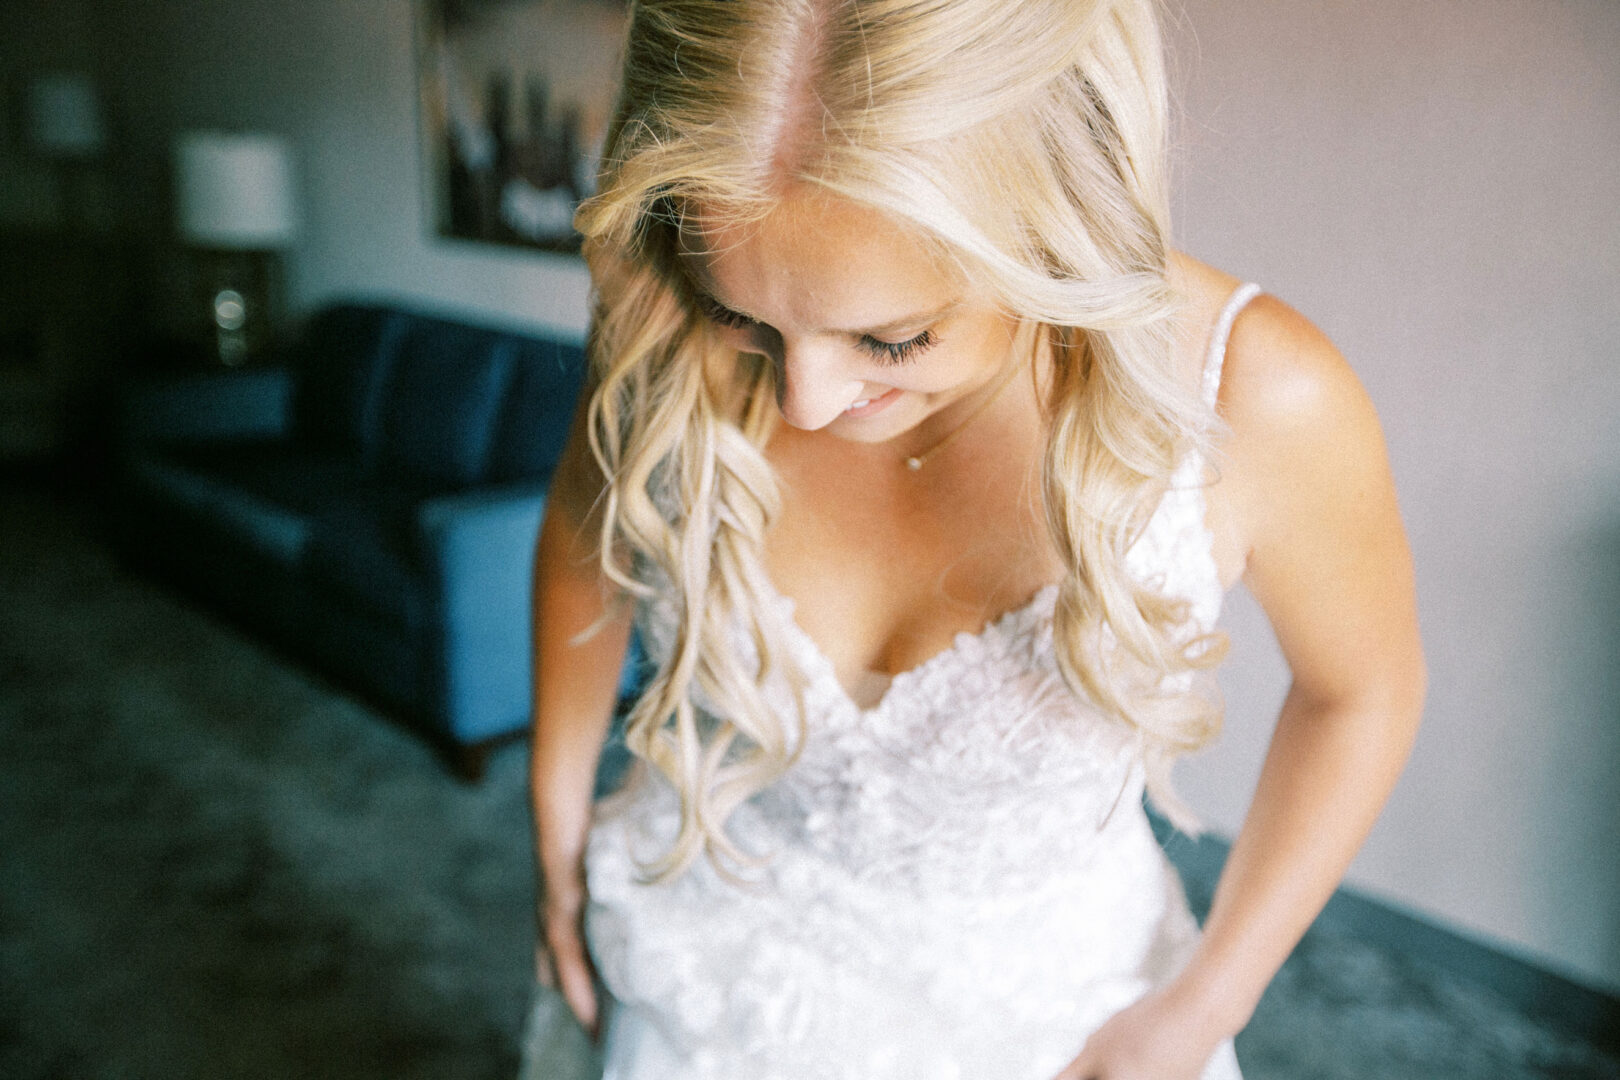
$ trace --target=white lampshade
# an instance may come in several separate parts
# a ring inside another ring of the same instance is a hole
[[[266,250],[285,246],[293,240],[297,229],[290,147],[285,139],[270,135],[195,131],[182,134],[176,143],[177,220],[180,233],[186,239],[201,246],[241,250]]]
[[[86,159],[97,156],[105,147],[106,131],[94,85],[87,76],[69,73],[56,73],[38,77],[29,84],[27,92],[30,134],[32,142],[46,156],[61,158]]]

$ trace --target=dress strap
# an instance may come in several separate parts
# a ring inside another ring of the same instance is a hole
[[[1213,331],[1204,367],[1202,388],[1205,402],[1212,411],[1216,406],[1225,353],[1231,329],[1236,317],[1249,302],[1262,293],[1262,287],[1254,283],[1245,283],[1234,291],[1223,306]]]

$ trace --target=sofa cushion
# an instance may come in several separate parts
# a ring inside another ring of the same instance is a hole
[[[369,485],[359,461],[350,454],[276,443],[191,449],[173,454],[173,459],[192,473],[207,477],[213,485],[231,489],[305,518],[314,518],[336,511],[351,502],[357,493]]]
[[[495,434],[488,474],[493,482],[548,478],[560,457],[583,381],[585,356],[579,346],[527,338],[518,340],[515,350],[513,381]]]
[[[362,305],[338,305],[320,311],[309,320],[290,354],[299,375],[294,401],[294,425],[299,439],[314,449],[350,451],[368,466],[373,462],[380,439],[383,397],[398,344],[410,318],[398,310]]]
[[[191,475],[204,478],[209,490],[231,494],[229,502],[216,495],[214,512],[240,519],[239,506],[261,506],[300,523],[300,563],[319,590],[344,602],[362,604],[369,611],[414,632],[425,628],[427,575],[416,568],[414,552],[419,506],[433,495],[433,489],[383,477],[367,477],[352,456],[266,445],[226,449],[212,454],[188,454],[179,464]]]
[[[506,334],[435,319],[415,319],[400,346],[384,405],[380,467],[398,478],[465,487],[484,479],[495,426],[511,375],[515,340]]]
[[[202,519],[278,565],[294,567],[302,561],[309,539],[309,518],[282,503],[260,496],[205,467],[197,466],[167,455],[147,454],[134,459],[129,466],[128,478],[143,504],[140,511],[149,514],[162,508],[161,516],[188,516],[193,520]],[[193,536],[190,543],[208,543],[204,538]]]

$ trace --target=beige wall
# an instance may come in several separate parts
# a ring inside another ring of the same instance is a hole
[[[1589,981],[1620,988],[1620,8],[1609,0],[1472,0],[1461,2],[1242,0],[1183,0],[1187,20],[1172,32],[1182,87],[1179,241],[1191,252],[1265,285],[1324,327],[1359,371],[1382,415],[1415,554],[1432,689],[1424,728],[1408,773],[1350,877],[1359,887],[1513,946]],[[1251,599],[1234,596],[1227,622],[1238,642],[1226,679],[1230,727],[1222,746],[1183,770],[1186,791],[1224,832],[1239,822],[1287,676]]]
[[[1354,884],[1589,980],[1620,989],[1620,448],[1620,317],[1620,7],[1609,0],[1331,0],[1169,0],[1186,11],[1172,35],[1180,77],[1179,239],[1189,251],[1267,286],[1319,322],[1349,355],[1382,412],[1415,550],[1433,684],[1428,719],[1409,772],[1351,876]],[[292,301],[302,308],[339,293],[384,293],[498,318],[582,330],[586,281],[573,261],[440,241],[426,235],[416,118],[411,4],[406,0],[86,0],[63,8],[91,10],[123,146],[135,168],[127,196],[156,229],[165,211],[160,169],[174,130],[207,124],[285,132],[299,151],[307,228],[290,261]],[[1187,792],[1225,832],[1239,823],[1285,676],[1252,604],[1234,596],[1229,619],[1238,647],[1227,680],[1231,727],[1221,747],[1183,770]],[[54,35],[59,63],[83,60]],[[5,48],[8,77],[30,61]]]

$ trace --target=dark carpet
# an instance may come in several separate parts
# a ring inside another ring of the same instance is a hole
[[[454,780],[424,745],[389,719],[165,589],[125,573],[101,543],[94,504],[52,495],[33,483],[0,486],[0,1078],[22,1080],[123,1080],[127,1078],[511,1078],[529,986],[533,935],[531,874],[522,746],[498,753],[480,786]],[[1248,1080],[1515,1078],[1620,1078],[1620,1061],[1523,1016],[1489,990],[1355,940],[1313,932],[1282,972],[1238,1047]]]

